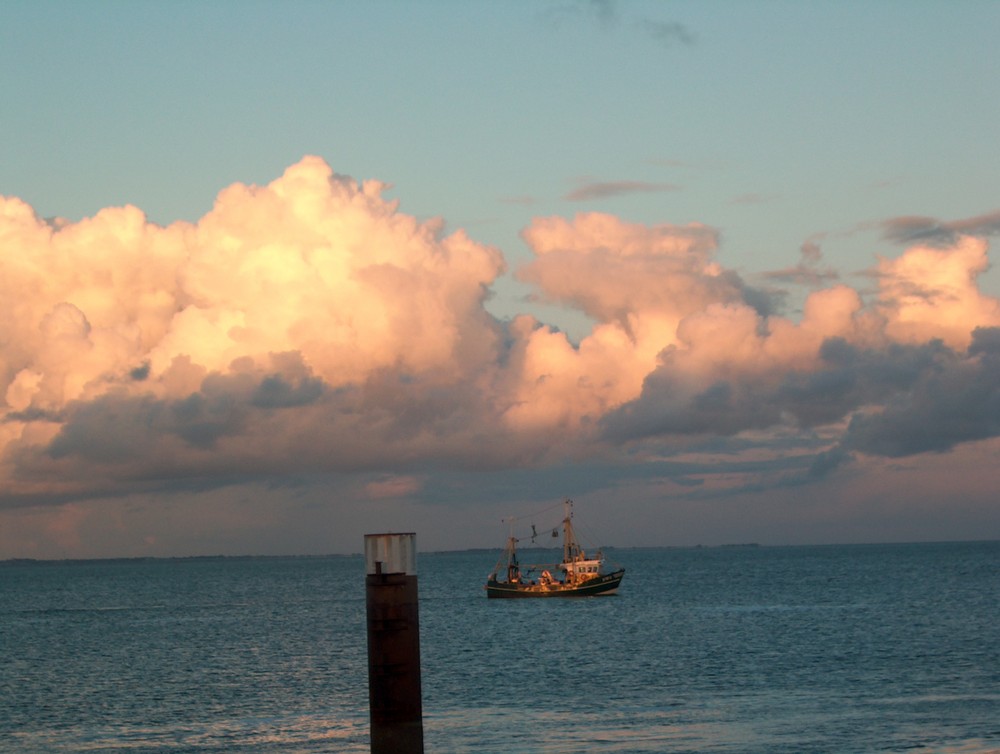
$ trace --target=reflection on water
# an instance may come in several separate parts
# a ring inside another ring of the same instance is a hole
[[[159,751],[234,751],[278,752],[307,751],[353,752],[370,751],[368,717],[346,720],[341,718],[295,717],[252,720],[224,720],[202,725],[188,723],[165,726],[117,726],[104,729],[84,727],[15,733],[11,738],[17,744],[11,751],[25,752],[84,751],[94,752]]]

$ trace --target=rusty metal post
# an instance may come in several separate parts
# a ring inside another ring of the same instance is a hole
[[[367,629],[369,670],[369,689],[372,754],[423,754],[423,742],[415,534],[365,534]]]

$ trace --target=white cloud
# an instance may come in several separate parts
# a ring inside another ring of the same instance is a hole
[[[0,496],[8,506],[153,492],[183,485],[203,490],[243,480],[332,472],[376,474],[358,494],[370,500],[419,495],[429,474],[446,470],[492,471],[585,461],[634,462],[638,448],[703,448],[706,442],[772,445],[773,454],[831,452],[814,466],[832,469],[851,452],[904,456],[1000,435],[991,376],[1000,308],[975,285],[988,262],[986,242],[963,237],[947,248],[915,247],[877,265],[878,290],[872,302],[846,284],[815,290],[797,321],[772,313],[764,297],[716,259],[717,233],[706,225],[641,225],[602,213],[535,219],[523,234],[535,257],[516,274],[549,302],[580,310],[596,323],[579,343],[526,315],[501,323],[483,308],[491,286],[506,268],[501,252],[457,232],[445,236],[441,220],[418,221],[382,197],[383,184],[338,176],[319,158],[305,158],[267,186],[230,185],[200,221],[159,227],[133,207],[107,209],[78,223],[41,221],[19,198],[0,198],[0,343]],[[935,405],[939,390],[959,396]]]

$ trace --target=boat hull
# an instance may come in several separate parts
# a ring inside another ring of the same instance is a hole
[[[576,585],[566,585],[557,583],[548,585],[519,583],[515,584],[493,580],[488,581],[485,588],[489,598],[537,598],[582,597],[614,594],[618,588],[624,575],[624,568],[614,572],[593,578]]]

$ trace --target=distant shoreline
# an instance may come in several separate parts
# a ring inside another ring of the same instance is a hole
[[[340,553],[314,554],[266,554],[163,556],[101,557],[87,558],[11,558],[0,560],[0,566],[71,564],[132,564],[145,562],[156,563],[178,562],[262,560],[266,559],[283,560],[362,559],[364,554],[357,552],[348,554]],[[1000,539],[991,538],[976,540],[948,540],[895,542],[804,544],[729,543],[716,545],[659,545],[637,546],[605,546],[600,549],[609,551],[692,550],[777,549],[808,548],[914,546],[952,545],[959,544],[991,544],[1000,543]],[[479,548],[417,551],[419,556],[434,556],[464,554],[490,554],[498,552],[500,548]],[[559,547],[528,547],[524,550],[553,550]]]

